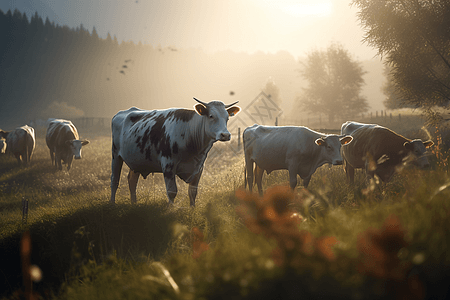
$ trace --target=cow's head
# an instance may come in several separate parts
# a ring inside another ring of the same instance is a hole
[[[74,159],[81,159],[81,150],[82,146],[89,144],[89,141],[87,140],[79,140],[73,139],[75,140],[68,140],[66,141],[66,145],[68,145],[70,147],[72,155],[76,158]]]
[[[321,137],[315,140],[315,142],[318,146],[322,147],[322,155],[326,156],[322,158],[329,162],[330,162],[334,165],[343,165],[343,160],[341,154],[341,146],[350,143],[353,139],[353,137],[348,135],[344,136],[330,135],[329,136]]]
[[[412,164],[420,168],[428,168],[430,165],[428,160],[425,154],[427,149],[426,148],[430,147],[434,144],[433,141],[429,140],[430,141],[423,142],[419,139],[415,139],[415,140],[405,142],[403,145],[407,151],[410,156]]]
[[[0,139],[0,153],[3,154],[6,152],[6,145],[7,147],[6,140],[4,139]]]
[[[212,101],[208,103],[205,103],[195,98],[193,99],[200,103],[194,106],[196,112],[200,115],[205,119],[205,134],[215,141],[228,141],[231,139],[231,135],[227,128],[227,123],[230,116],[234,116],[240,111],[240,107],[235,105],[238,101],[234,103],[227,105],[220,101]]]

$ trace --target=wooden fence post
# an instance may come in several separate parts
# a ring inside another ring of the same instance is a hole
[[[238,127],[238,152],[241,148],[241,140],[240,127]]]

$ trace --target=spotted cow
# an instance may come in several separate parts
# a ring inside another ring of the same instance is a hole
[[[250,191],[252,191],[253,181],[253,175],[258,188],[259,194],[262,195],[262,179],[264,170],[268,174],[275,170],[285,169],[289,171],[289,176],[290,186],[293,190],[297,184],[297,174],[302,178],[304,187],[308,187],[312,175],[317,168],[327,163],[335,165],[341,165],[343,161],[340,153],[341,145],[352,142],[352,137],[348,136],[340,136],[332,134],[326,134],[314,131],[306,127],[296,126],[282,126],[278,127],[262,126],[256,124],[245,129],[243,133],[243,143],[244,143],[246,183],[248,182]],[[253,172],[253,165],[255,162],[255,175]]]
[[[409,162],[421,168],[425,168],[429,167],[429,163],[425,153],[427,147],[431,147],[434,143],[430,140],[425,142],[419,139],[411,140],[404,137],[385,127],[375,124],[369,124],[347,121],[341,125],[341,134],[347,134],[353,137],[352,143],[342,147],[342,153],[345,163],[345,168],[348,179],[352,184],[354,181],[354,170],[360,168],[365,170],[368,177],[372,178],[376,175],[384,182],[388,182],[400,166]]]
[[[111,203],[115,203],[115,195],[118,187],[123,161],[127,164],[130,169],[128,176],[128,181],[132,203],[136,203],[136,187],[140,174],[145,178],[151,173],[163,173],[169,205],[174,203],[174,199],[177,194],[176,175],[190,185],[188,191],[191,206],[195,206],[195,200],[197,193],[197,188],[208,152],[216,141],[230,141],[231,135],[227,129],[227,123],[229,116],[233,116],[239,112],[240,108],[234,104],[227,105],[219,101],[213,101],[206,103],[194,98],[199,103],[194,106],[195,110],[176,108],[160,110],[144,110],[134,107],[117,113],[112,120],[112,152]]]

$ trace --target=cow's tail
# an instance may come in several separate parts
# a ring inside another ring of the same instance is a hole
[[[25,145],[25,157],[22,157],[22,159],[25,163],[25,165],[28,165],[29,163],[29,154],[30,148],[29,150],[30,140],[29,142],[30,137],[27,134]]]
[[[246,172],[247,174],[246,170],[246,166],[244,166],[244,189],[248,188],[247,187],[247,177]]]
[[[27,133],[26,138],[25,153],[25,157],[26,158],[22,157],[22,160],[25,160],[25,163],[28,164],[30,163],[31,157],[33,153],[33,142],[34,144],[33,138],[29,135]]]

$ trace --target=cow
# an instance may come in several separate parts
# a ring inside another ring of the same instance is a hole
[[[0,139],[4,137],[4,147],[6,147],[6,153],[10,153],[14,155],[18,161],[19,165],[23,164],[28,165],[31,159],[35,146],[35,132],[34,128],[27,125],[24,125],[15,129],[11,131],[6,131],[0,130]]]
[[[353,140],[351,136],[340,136],[332,134],[326,134],[314,131],[306,127],[298,126],[262,126],[257,124],[246,128],[243,133],[243,143],[244,145],[246,182],[252,192],[253,180],[254,175],[260,196],[262,193],[262,179],[264,170],[268,174],[275,170],[285,169],[289,171],[289,181],[291,189],[295,189],[297,182],[297,175],[299,175],[303,181],[303,185],[306,189],[309,184],[312,174],[321,166],[327,163],[340,166],[343,162],[340,152],[341,146],[349,143]],[[255,174],[253,174],[253,164],[255,163]]]
[[[220,101],[213,101],[206,103],[194,98],[198,103],[194,106],[194,110],[179,108],[172,108],[160,110],[144,110],[134,107],[118,112],[112,119],[112,155],[111,196],[110,203],[115,203],[115,195],[118,187],[123,161],[127,164],[130,169],[128,176],[128,180],[131,202],[136,204],[136,187],[140,174],[145,178],[151,173],[163,173],[164,177],[169,206],[173,204],[177,193],[175,174],[189,185],[188,191],[191,207],[195,207],[195,200],[197,193],[197,188],[208,152],[216,141],[230,141],[231,135],[227,128],[227,122],[230,116],[236,115],[240,110],[240,106],[234,106],[237,102],[227,105]]]
[[[425,156],[426,148],[431,147],[434,143],[430,140],[423,142],[419,139],[410,140],[385,127],[375,124],[369,124],[347,121],[341,125],[341,134],[347,134],[353,137],[352,143],[342,147],[342,156],[344,160],[347,177],[350,183],[354,183],[354,170],[360,168],[365,170],[368,177],[373,178],[375,174],[384,182],[389,182],[398,168],[409,161],[420,168],[426,168],[430,166],[427,157]]]
[[[81,152],[82,146],[89,144],[89,140],[80,140],[77,129],[71,121],[62,119],[49,119],[49,122],[46,134],[46,143],[49,149],[52,165],[55,165],[56,169],[62,170],[62,161],[67,164],[67,171],[69,171],[71,167],[73,159],[81,159]]]
[[[4,138],[0,138],[0,154],[5,154],[6,150],[6,140]]]

